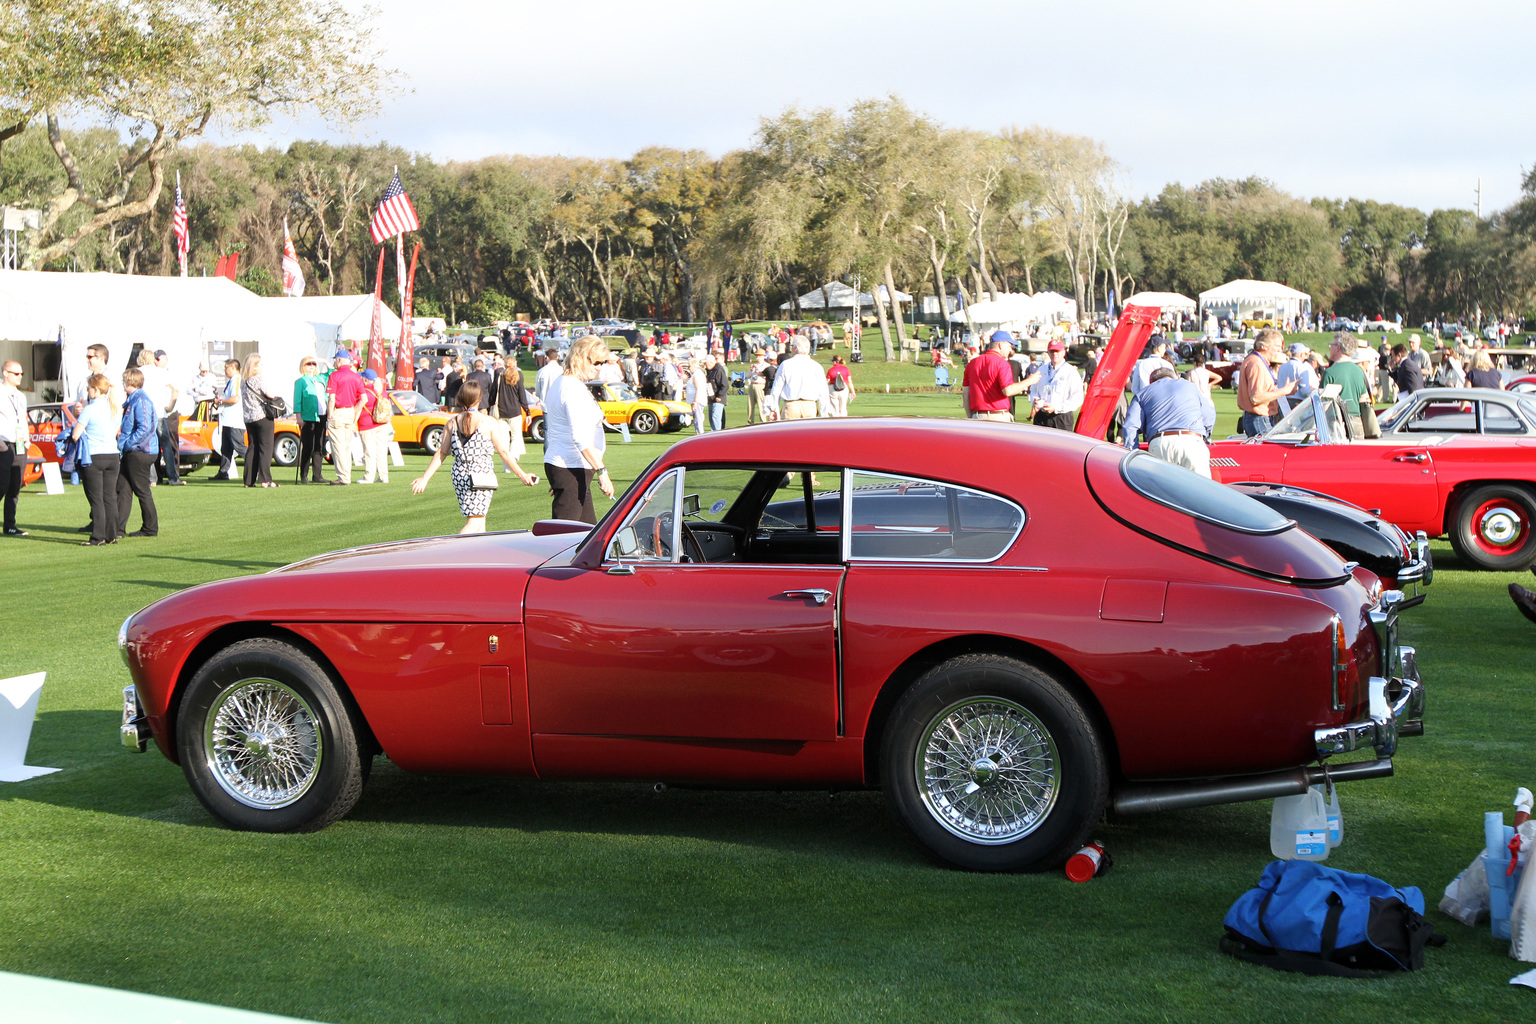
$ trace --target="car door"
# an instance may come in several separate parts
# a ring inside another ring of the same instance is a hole
[[[525,603],[530,720],[534,733],[610,737],[809,741],[835,739],[838,720],[838,601],[844,569],[839,558],[825,564],[752,562],[733,553],[746,550],[745,537],[731,545],[731,561],[700,561],[707,548],[684,537],[685,490],[697,495],[699,483],[685,483],[685,475],[706,476],[704,469],[672,470],[653,482],[614,533],[600,568],[542,568],[531,580]],[[700,508],[724,512],[731,500],[706,493]]]
[[[1413,445],[1411,435],[1394,435],[1397,443],[1379,442],[1299,445],[1286,451],[1282,479],[1285,484],[1316,490],[1370,509],[1380,509],[1384,519],[1401,526],[1428,523],[1437,516],[1438,500],[1432,445]]]

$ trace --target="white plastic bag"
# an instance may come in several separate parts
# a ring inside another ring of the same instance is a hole
[[[1448,884],[1444,891],[1444,897],[1439,904],[1440,911],[1467,926],[1475,926],[1489,908],[1489,890],[1481,854],[1473,858],[1467,868]]]

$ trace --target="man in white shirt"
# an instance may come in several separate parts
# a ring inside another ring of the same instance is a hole
[[[662,350],[659,357],[661,364],[663,394],[664,400],[679,401],[683,398],[683,376],[680,371],[673,352],[666,350]]]
[[[226,359],[225,364],[225,376],[224,383],[215,400],[215,405],[221,430],[219,453],[221,459],[219,470],[211,479],[218,480],[234,480],[235,462],[246,455],[245,424],[241,398],[241,364],[236,359]]]
[[[1033,407],[1032,421],[1035,425],[1070,431],[1074,430],[1076,414],[1083,404],[1085,391],[1081,375],[1075,367],[1065,362],[1065,343],[1056,339],[1047,346],[1048,362],[1038,369],[1039,379],[1028,391]]]
[[[1304,343],[1296,342],[1289,347],[1290,358],[1277,369],[1276,376],[1277,385],[1282,389],[1294,380],[1298,385],[1293,395],[1279,397],[1279,402],[1282,413],[1288,413],[1295,404],[1306,399],[1318,387],[1318,375],[1307,358],[1310,350]]]
[[[180,415],[177,411],[178,390],[172,382],[168,353],[162,349],[154,351],[152,363],[140,363],[139,368],[144,377],[143,390],[148,394],[160,418],[158,437],[159,443],[156,471],[159,482],[172,486],[182,485],[179,475],[179,429]]]
[[[545,352],[545,362],[536,375],[534,391],[541,404],[545,404],[545,396],[550,386],[563,374],[564,370],[558,359],[558,351],[554,348],[548,348]]]
[[[17,528],[16,519],[18,499],[27,460],[30,426],[27,416],[27,399],[17,386],[23,381],[23,368],[18,361],[6,361],[0,368],[0,493],[3,497],[3,535],[7,537],[25,537],[27,532]]]
[[[1162,367],[1171,365],[1165,357],[1167,346],[1166,339],[1159,335],[1154,335],[1149,341],[1147,351],[1143,358],[1137,361],[1134,365],[1129,384],[1133,397],[1139,396],[1141,389],[1149,384],[1153,372]]]
[[[824,368],[809,356],[809,340],[797,336],[792,342],[794,354],[778,367],[769,401],[770,414],[773,418],[790,419],[825,417],[830,413],[828,387]]]

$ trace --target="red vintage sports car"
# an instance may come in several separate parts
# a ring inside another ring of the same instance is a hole
[[[209,583],[163,598],[124,621],[118,640],[134,684],[124,691],[123,743],[141,751],[151,736],[212,814],[237,829],[317,830],[349,812],[378,753],[409,771],[779,787],[882,787],[897,818],[941,862],[979,871],[1059,867],[1105,816],[1300,793],[1323,778],[1320,760],[1359,750],[1367,759],[1329,766],[1333,781],[1389,776],[1398,737],[1421,732],[1423,697],[1414,652],[1396,640],[1399,597],[1261,503],[1150,456],[1056,430],[970,421],[808,420],[698,436],[671,446],[597,525],[543,522],[529,532],[426,538],[331,553],[260,575]]]

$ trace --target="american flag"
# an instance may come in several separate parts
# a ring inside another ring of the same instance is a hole
[[[373,242],[377,245],[390,238],[408,231],[420,229],[420,222],[396,170],[371,221],[370,230]]]
[[[187,210],[183,198],[178,171],[172,223],[176,244],[181,276],[187,277],[187,260],[189,249],[189,235]]]

